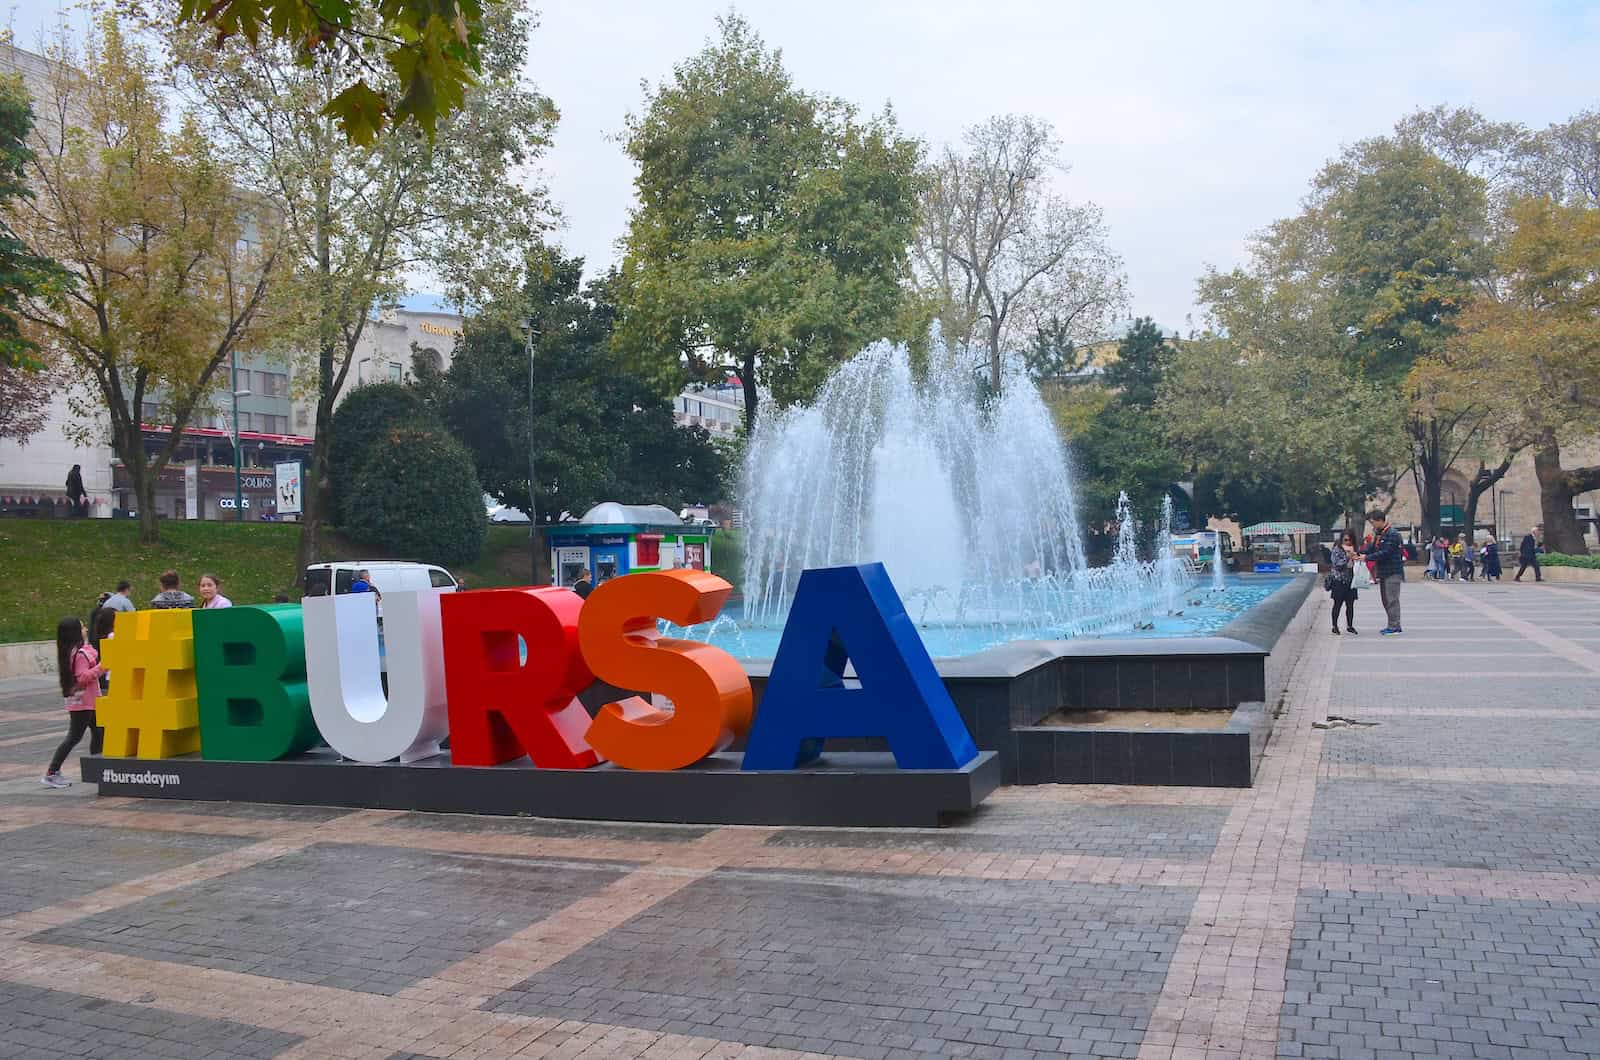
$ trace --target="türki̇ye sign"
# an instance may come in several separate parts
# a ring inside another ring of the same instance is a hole
[[[742,764],[746,770],[791,770],[814,758],[827,737],[884,737],[902,769],[957,769],[978,753],[882,564],[808,570],[801,576],[757,716],[748,677],[733,656],[711,645],[661,635],[658,618],[684,627],[713,620],[732,589],[725,580],[703,571],[673,570],[628,575],[599,586],[586,600],[557,587],[384,593],[382,659],[374,594],[314,597],[297,604],[120,613],[101,651],[112,681],[98,708],[108,757],[164,758],[197,752],[205,759],[269,761],[300,753],[322,739],[346,758],[361,762],[414,761],[435,755],[448,734],[452,766],[493,766],[527,757],[539,768],[583,769],[606,761],[635,770],[679,770],[749,734]],[[592,718],[575,696],[595,681],[670,698],[672,711],[634,695],[606,705]],[[846,662],[853,663],[859,684],[844,683]]]

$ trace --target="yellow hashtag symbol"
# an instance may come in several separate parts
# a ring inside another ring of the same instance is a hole
[[[113,636],[101,643],[102,663],[110,672],[109,694],[99,699],[96,720],[104,729],[104,755],[114,757],[166,758],[199,751],[198,707],[195,676],[192,614],[185,610],[124,612],[116,617]]]

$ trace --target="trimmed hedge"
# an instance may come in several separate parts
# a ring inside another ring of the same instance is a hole
[[[346,523],[340,528],[349,538],[381,546],[391,554],[416,561],[457,566],[475,562],[482,550],[488,528],[477,472],[465,448],[438,426],[427,421],[390,428],[346,490]]]
[[[351,512],[348,502],[375,445],[396,427],[430,419],[423,402],[412,388],[395,382],[379,382],[361,385],[353,389],[335,411],[330,424],[329,458],[329,475],[332,491],[335,524],[342,527],[350,520]]]
[[[1541,557],[1541,564],[1548,566],[1560,566],[1590,569],[1600,569],[1600,555],[1572,555],[1556,553],[1547,553]]]

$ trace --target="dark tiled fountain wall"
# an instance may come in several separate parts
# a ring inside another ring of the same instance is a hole
[[[1270,729],[1273,705],[1280,694],[1292,653],[1270,656],[1310,591],[1314,578],[1296,578],[1213,637],[1014,642],[972,656],[938,661],[941,676],[978,747],[999,752],[1006,784],[1097,783],[1248,786]],[[1091,710],[1235,709],[1229,723],[1221,730],[1078,730],[1038,725],[1045,716],[1061,708]],[[766,663],[748,665],[758,702],[766,680]],[[836,741],[839,749],[882,749],[883,741]]]

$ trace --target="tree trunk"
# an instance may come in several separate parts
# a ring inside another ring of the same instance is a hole
[[[756,377],[756,354],[752,352],[741,355],[739,360],[740,378],[744,396],[744,422],[747,435],[753,433],[757,417],[759,396]]]
[[[159,533],[158,512],[156,506],[156,476],[150,473],[147,467],[134,465],[124,457],[124,462],[133,485],[138,507],[139,540],[141,544],[155,544],[159,542]]]
[[[1440,532],[1441,497],[1444,468],[1442,464],[1442,447],[1438,422],[1430,419],[1416,424],[1412,430],[1415,442],[1414,457],[1416,463],[1421,521],[1424,532],[1430,540]]]
[[[989,332],[989,341],[990,379],[991,393],[996,396],[1000,394],[1002,387],[1002,356],[1000,348],[1001,334],[1001,323],[992,317]]]
[[[1476,544],[1476,514],[1481,497],[1501,481],[1509,470],[1517,452],[1509,453],[1493,470],[1481,463],[1470,484],[1464,515],[1465,528],[1469,546]]]
[[[1549,551],[1573,555],[1587,555],[1589,551],[1573,506],[1574,498],[1580,493],[1600,487],[1600,465],[1568,470],[1562,468],[1559,444],[1553,432],[1546,432],[1534,454],[1535,472],[1540,485],[1541,507],[1544,529],[1544,543]]]

